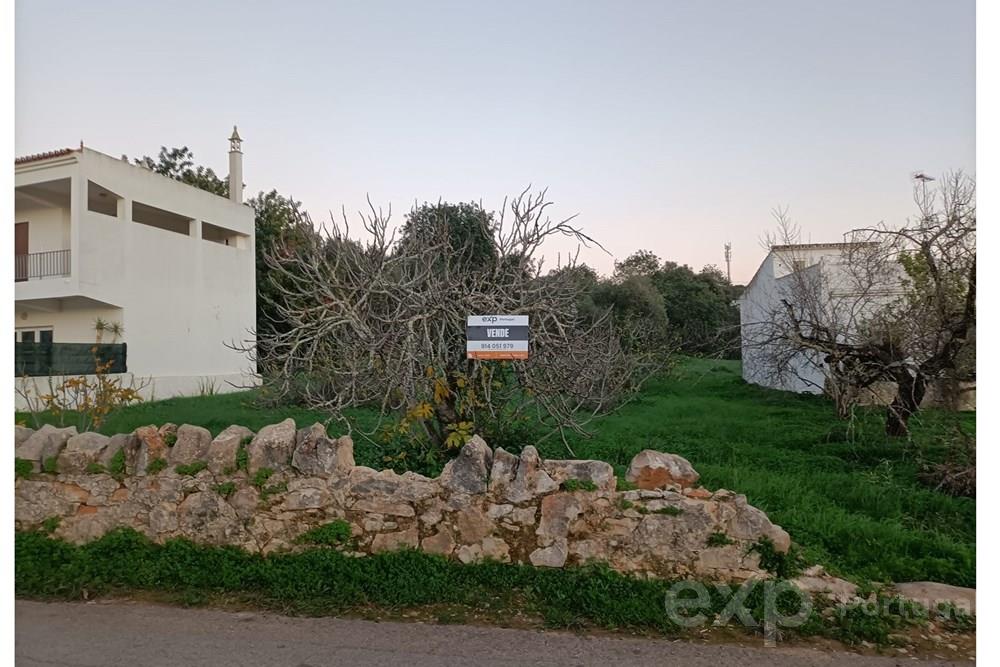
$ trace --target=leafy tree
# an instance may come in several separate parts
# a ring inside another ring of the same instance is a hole
[[[135,164],[145,167],[155,172],[220,196],[229,197],[229,191],[228,180],[218,177],[213,170],[199,165],[195,166],[193,153],[187,146],[171,149],[162,146],[156,160],[148,156],[134,160]]]
[[[639,250],[616,264],[612,282],[623,286],[632,283],[631,296],[619,295],[614,299],[621,305],[623,299],[632,300],[632,312],[637,312],[635,299],[641,294],[646,294],[646,315],[659,326],[669,324],[670,333],[678,342],[682,350],[690,354],[737,355],[739,348],[739,312],[732,304],[737,294],[718,268],[710,265],[697,274],[687,266],[668,261],[663,262],[650,250]],[[640,284],[648,284],[658,293],[664,314],[661,318],[648,293]],[[611,287],[604,285],[603,290],[608,294]],[[605,303],[609,297],[602,297]]]
[[[452,255],[450,261],[465,268],[474,270],[490,267],[497,260],[498,250],[494,234],[496,223],[493,213],[485,211],[479,203],[465,203],[453,204],[440,202],[433,205],[425,203],[415,208],[407,215],[406,220],[400,231],[401,237],[396,252],[405,254],[417,247],[428,244],[444,243]],[[453,253],[462,253],[459,258]]]

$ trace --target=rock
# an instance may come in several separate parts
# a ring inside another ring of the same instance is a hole
[[[857,586],[851,582],[826,574],[821,566],[815,566],[805,570],[800,576],[790,582],[804,592],[810,594],[821,594],[834,601],[841,604],[848,604],[857,598]]]
[[[241,444],[246,438],[248,443],[254,434],[250,429],[237,425],[230,425],[212,440],[205,455],[208,465],[208,470],[216,475],[223,474],[227,471],[231,472],[235,471],[237,453]]]
[[[614,492],[617,482],[613,468],[610,464],[601,461],[583,460],[544,460],[541,465],[554,482],[558,485],[568,480],[576,480],[582,482],[589,482],[595,485],[599,491]]]
[[[415,526],[406,530],[389,533],[381,533],[376,535],[372,542],[371,549],[374,553],[389,551],[393,551],[405,548],[417,548],[419,541],[419,535]]]
[[[172,532],[177,530],[178,526],[177,504],[170,502],[163,502],[156,506],[149,514],[149,524],[151,529],[157,533]]]
[[[420,546],[421,550],[429,553],[444,555],[450,555],[454,549],[455,543],[451,531],[446,528],[443,528],[436,533],[420,541]]]
[[[471,494],[486,493],[490,470],[492,466],[492,453],[488,445],[478,435],[474,435],[462,448],[458,456],[446,464],[439,478],[441,485],[452,491]]]
[[[326,488],[325,481],[320,478],[307,478],[305,479],[296,479],[289,483],[289,489],[285,497],[283,506],[284,510],[294,510],[317,509],[324,507],[330,503],[330,495]]]
[[[32,435],[35,431],[34,429],[15,424],[15,450]]]
[[[229,499],[229,504],[235,511],[238,517],[242,520],[250,519],[254,514],[257,509],[260,498],[258,490],[253,487],[244,487],[235,491]]]
[[[493,536],[484,538],[481,544],[481,553],[483,558],[506,562],[510,562],[509,547],[501,538]]]
[[[569,525],[582,511],[580,500],[572,493],[556,493],[543,498],[541,505],[541,517],[536,533],[540,546],[545,546],[559,539],[565,539],[569,531]],[[565,547],[563,553],[563,561],[565,561]]]
[[[517,459],[502,449],[498,449],[500,462],[492,467],[489,492],[496,498],[505,500],[512,503],[523,503],[543,494],[556,490],[559,486],[542,467],[542,462],[535,447],[529,445],[524,447],[520,455]]]
[[[92,432],[86,432],[70,437],[67,441],[66,446],[58,457],[58,470],[63,474],[78,474],[87,472],[88,464],[98,464],[104,450],[110,442],[110,438],[101,434]]]
[[[783,553],[788,551],[791,543],[790,536],[779,526],[772,524],[764,512],[748,504],[745,495],[735,495],[730,499],[717,505],[720,517],[723,521],[726,533],[733,538],[750,542],[755,542],[763,537],[770,539],[774,545],[776,551]]]
[[[948,604],[953,605],[958,609],[974,615],[976,611],[976,589],[961,587],[941,583],[924,581],[916,582],[899,583],[895,585],[895,592],[905,598],[919,603],[928,609],[934,610],[938,604]]]
[[[45,461],[53,457],[57,457],[69,438],[78,434],[75,426],[60,428],[46,424],[26,438],[15,450],[15,457],[32,461],[35,471],[40,471]]]
[[[477,543],[493,532],[494,525],[487,515],[482,510],[475,506],[470,506],[464,510],[457,513],[455,519],[460,541],[464,544]]]
[[[200,542],[218,545],[228,544],[241,541],[243,530],[234,508],[213,491],[191,493],[181,502],[177,509],[177,519],[178,529],[188,536],[196,536]]]
[[[158,459],[166,460],[168,453],[168,447],[159,429],[151,425],[137,428],[134,432],[135,439],[129,443],[130,447],[125,450],[125,458],[126,474],[141,476],[145,475],[149,463]]]
[[[304,474],[325,477],[335,474],[348,474],[355,464],[352,439],[346,435],[334,440],[328,438],[325,427],[321,424],[317,423],[308,428],[299,430],[296,437],[296,444],[292,459],[292,466]]]
[[[175,443],[169,450],[169,462],[173,465],[188,465],[195,461],[206,461],[209,448],[212,441],[211,433],[203,427],[184,424],[177,429]]]
[[[529,556],[529,560],[533,565],[543,567],[562,567],[565,565],[568,555],[567,543],[565,537],[547,547],[536,549]]]
[[[669,485],[675,485],[683,488],[695,485],[700,476],[686,459],[675,454],[664,453],[653,450],[643,450],[632,459],[626,474],[626,480],[636,485],[641,489],[654,489],[663,488]]]
[[[260,430],[247,447],[249,465],[248,470],[250,475],[254,475],[260,468],[269,468],[275,471],[287,467],[293,454],[296,441],[296,427],[293,419],[289,418],[277,424],[265,426]]]
[[[407,503],[377,498],[364,498],[355,502],[350,508],[355,511],[403,517],[411,517],[415,516],[415,511],[413,507]]]

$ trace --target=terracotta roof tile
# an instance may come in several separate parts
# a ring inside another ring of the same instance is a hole
[[[14,164],[17,165],[68,155],[75,151],[75,149],[66,148],[44,152],[15,158]]]

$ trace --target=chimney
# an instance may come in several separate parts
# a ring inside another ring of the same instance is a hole
[[[229,166],[229,196],[231,200],[236,203],[242,203],[243,197],[242,162],[242,152],[241,148],[242,140],[238,133],[235,125],[230,139]]]

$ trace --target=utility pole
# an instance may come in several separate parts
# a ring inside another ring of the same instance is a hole
[[[725,260],[727,268],[727,281],[732,285],[731,276],[731,242],[726,242],[724,245],[724,250]]]

